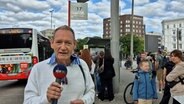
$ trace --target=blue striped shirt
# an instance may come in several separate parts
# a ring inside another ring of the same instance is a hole
[[[70,56],[72,62],[70,63],[80,65],[80,62],[79,57],[74,54],[72,56],[71,54],[71,58]],[[54,52],[51,57],[49,62],[47,63],[49,64],[53,64],[57,63],[56,60],[56,56]]]

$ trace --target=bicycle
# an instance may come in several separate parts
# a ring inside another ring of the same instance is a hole
[[[133,90],[134,82],[130,82],[125,88],[124,93],[124,100],[126,104],[134,104],[133,97]],[[134,73],[137,73],[139,71],[136,70],[134,70],[130,72]]]

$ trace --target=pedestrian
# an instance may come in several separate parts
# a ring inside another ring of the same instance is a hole
[[[179,103],[184,104],[184,79],[183,81],[184,77],[184,62],[181,60],[183,59],[182,52],[179,50],[173,50],[170,55],[171,55],[171,59],[174,64],[175,62],[175,66],[171,72],[166,76],[166,79],[168,82],[169,83],[174,81],[177,82],[170,90],[171,94],[172,97],[179,102]]]
[[[125,63],[124,62],[124,66],[127,68],[125,69],[132,69],[132,62],[130,58],[131,57],[128,57]]]
[[[103,62],[104,56],[104,51],[102,51],[98,52],[98,53],[94,60],[95,64],[96,64],[95,69],[95,76],[96,82],[96,86],[97,92],[96,90],[97,95],[97,97],[101,90],[101,83],[99,73],[100,75],[101,71],[100,69],[102,69]]]
[[[151,70],[154,76],[156,77],[155,62],[156,62],[155,55],[154,54],[150,54],[149,65],[151,64],[152,66],[149,67],[153,68]]]
[[[75,55],[80,56],[81,53],[80,53],[79,49],[75,49],[74,52]]]
[[[112,80],[115,75],[114,66],[113,68],[114,60],[114,59],[111,54],[109,49],[105,49],[105,53],[104,58],[102,61],[104,61],[101,63],[105,65],[104,66],[103,72],[99,73],[101,84],[101,90],[98,96],[98,98],[102,100],[102,101],[107,97],[108,100],[111,101],[114,99],[114,95],[113,88]],[[107,95],[106,93],[107,91]]]
[[[149,69],[149,61],[145,59],[144,59],[140,61],[139,66],[140,69],[138,71],[135,76],[133,90],[133,99],[135,104],[152,104],[154,99],[155,99],[159,98],[157,96],[156,86],[155,75],[152,75],[152,73]]]
[[[137,69],[139,64],[139,63],[141,59],[141,55],[140,54],[142,53],[138,53],[137,58],[136,57]]]
[[[0,64],[0,73],[2,73],[2,66]]]
[[[149,59],[153,57],[150,56],[147,56],[147,52],[141,52],[140,55],[140,61],[143,60],[148,60],[149,64],[149,71],[153,71],[153,65],[152,60]],[[137,68],[138,70],[139,68],[139,64]],[[139,61],[139,63],[140,63],[140,62]]]
[[[159,93],[162,93],[163,88],[164,90],[163,77],[163,68],[162,70],[163,62],[163,56],[161,51],[159,50],[158,50],[155,64],[155,68],[158,82],[159,84],[158,85],[159,89]]]
[[[68,26],[64,25],[64,26],[59,27],[54,31],[52,40],[51,41],[51,46],[54,51],[54,52],[50,58],[39,63],[33,66],[24,92],[24,104],[51,104],[53,98],[58,100],[58,104],[92,104],[94,101],[95,92],[94,89],[94,84],[90,75],[88,66],[84,61],[80,59],[75,55],[73,55],[76,44],[75,35],[73,29]],[[67,74],[64,81],[65,82],[60,85],[59,83],[55,82],[55,78],[53,74],[53,71],[54,67],[58,64],[62,64],[66,66],[67,70]]]
[[[170,89],[169,85],[168,87],[168,81],[167,83],[166,77],[172,70],[175,65],[172,61],[171,58],[172,57],[169,57],[169,61],[166,63],[165,64],[163,67],[164,71],[163,72],[163,76],[165,80],[164,82],[165,86],[164,91],[162,98],[160,102],[160,104],[169,104],[169,100],[171,96]],[[173,104],[179,104],[181,103],[177,102],[177,100],[173,99]]]
[[[80,58],[84,60],[87,64],[89,68],[90,73],[93,80],[94,82],[94,70],[95,66],[91,56],[90,53],[91,52],[87,49],[83,49],[81,52]]]

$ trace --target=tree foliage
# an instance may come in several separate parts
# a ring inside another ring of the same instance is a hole
[[[120,40],[121,50],[120,48],[121,53],[128,55],[130,55],[130,50],[131,46],[130,45],[131,39],[131,35],[124,35],[124,36],[120,38]],[[137,54],[143,51],[144,49],[144,41],[142,37],[134,36],[133,39],[133,50],[134,54]]]
[[[120,52],[125,55],[130,55],[130,49],[131,35],[124,35],[124,36],[120,38]],[[143,51],[144,49],[144,41],[143,37],[134,36],[134,40],[133,42],[134,48],[133,46],[133,51],[135,55]],[[88,40],[87,36],[86,38],[82,39],[77,39],[77,47],[75,47],[79,50],[83,49],[83,45],[86,45]],[[94,37],[97,38],[99,37]]]
[[[83,45],[86,45],[87,43],[88,38],[83,38],[85,39],[77,39],[77,47],[75,47],[79,50],[83,49]]]

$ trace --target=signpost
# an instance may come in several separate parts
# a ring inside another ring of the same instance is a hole
[[[86,3],[71,3],[70,7],[71,5],[71,11],[70,12],[71,14],[70,15],[72,20],[87,20],[88,18],[88,4]]]

